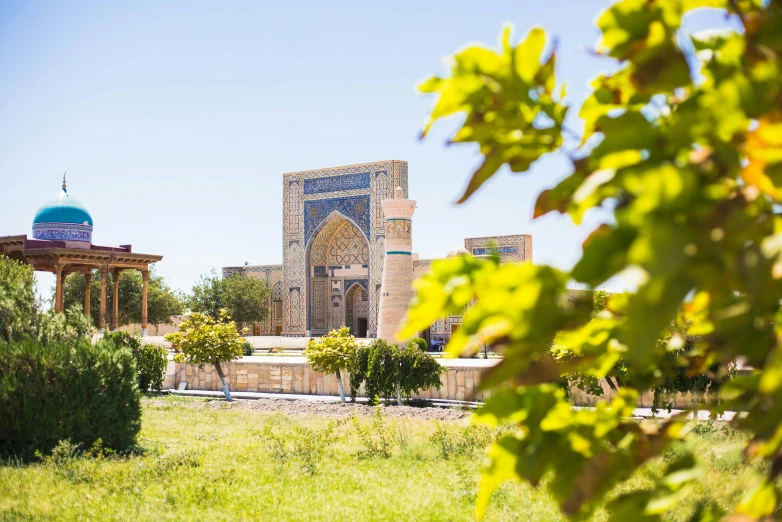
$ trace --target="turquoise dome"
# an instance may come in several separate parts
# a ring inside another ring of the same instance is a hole
[[[37,211],[32,224],[47,223],[67,223],[93,226],[93,221],[91,216],[87,209],[74,197],[69,195],[66,190],[62,190],[46,201]]]
[[[44,203],[37,211],[32,226],[34,239],[43,240],[66,241],[74,241],[78,244],[84,245],[91,242],[92,238],[93,220],[86,208],[75,198],[67,193],[64,177],[62,190]]]

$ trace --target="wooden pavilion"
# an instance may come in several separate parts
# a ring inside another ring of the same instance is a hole
[[[30,239],[25,235],[0,237],[0,254],[32,265],[36,271],[50,272],[56,274],[55,312],[64,312],[64,280],[67,275],[73,273],[83,273],[86,279],[86,290],[84,308],[85,315],[90,316],[90,288],[93,270],[99,270],[101,275],[100,315],[96,325],[103,331],[106,324],[107,309],[106,305],[108,273],[113,274],[113,310],[110,328],[115,331],[118,327],[119,303],[118,279],[121,271],[131,269],[140,271],[142,276],[142,304],[141,317],[142,335],[146,335],[147,325],[148,285],[149,265],[162,259],[159,255],[133,253],[130,245],[122,245],[118,247],[110,247],[87,244],[82,242]]]

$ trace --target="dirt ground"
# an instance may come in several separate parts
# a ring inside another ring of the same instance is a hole
[[[270,399],[246,400],[236,399],[230,403],[222,400],[210,401],[183,401],[183,406],[198,408],[235,409],[265,413],[283,412],[293,416],[305,416],[312,415],[335,418],[348,417],[352,415],[369,416],[374,415],[374,407],[364,404],[347,402],[347,404],[300,400]],[[469,416],[472,410],[426,406],[419,407],[411,406],[394,406],[382,406],[384,414],[390,417],[404,417],[431,420],[458,420]]]

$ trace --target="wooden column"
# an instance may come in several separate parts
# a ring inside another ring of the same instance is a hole
[[[142,297],[141,322],[142,336],[146,336],[147,331],[148,313],[148,284],[149,270],[141,270],[142,280]]]
[[[55,295],[54,311],[57,313],[62,313],[64,306],[63,291],[64,281],[63,265],[59,264],[55,265],[56,282]]]
[[[100,315],[98,323],[99,328],[102,333],[106,325],[107,313],[107,304],[106,306],[107,292],[108,268],[103,266],[100,270],[101,274],[101,286],[100,309]]]
[[[85,293],[84,310],[84,314],[86,317],[90,317],[91,291],[92,272],[91,270],[85,274]]]
[[[119,279],[120,269],[112,269],[113,283],[113,295],[112,300],[113,310],[111,324],[111,330],[115,332],[118,328],[119,300]]]

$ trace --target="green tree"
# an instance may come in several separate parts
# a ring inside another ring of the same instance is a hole
[[[170,289],[163,278],[151,272],[148,279],[148,324],[171,324],[171,317],[182,314],[184,310],[184,298],[177,292]],[[141,308],[143,283],[141,273],[136,270],[123,270],[119,276],[119,325],[123,325],[141,322]],[[85,293],[86,279],[83,274],[71,274],[66,277],[64,284],[64,301],[67,308],[74,306],[83,307]],[[100,313],[100,300],[101,272],[96,270],[92,274],[90,297],[90,315],[97,319]],[[107,321],[110,325],[113,312],[113,275],[109,274],[107,285]]]
[[[199,282],[194,285],[188,304],[191,311],[203,313],[213,318],[218,318],[220,310],[225,309],[234,320],[242,324],[263,321],[269,312],[269,307],[268,303],[270,291],[266,282],[254,277],[239,275],[221,278],[213,270],[210,275],[202,275]]]
[[[82,314],[81,307],[68,307],[66,313],[42,312],[35,296],[34,267],[0,255],[0,340],[17,341],[27,337],[38,338],[44,346],[50,343],[71,343],[88,336],[92,333],[92,322]]]
[[[496,439],[490,450],[490,465],[483,471],[477,505],[481,516],[495,488],[505,480],[518,477],[535,485],[542,479],[566,516],[586,517],[613,491],[620,489],[606,507],[619,520],[657,520],[687,494],[700,472],[696,456],[686,454],[670,463],[659,480],[633,492],[623,483],[637,468],[686,435],[683,415],[653,426],[629,420],[641,392],[676,378],[676,365],[668,364],[669,352],[683,347],[665,334],[669,325],[687,326],[692,342],[676,360],[695,376],[743,357],[755,370],[723,385],[720,405],[707,405],[716,416],[722,409],[747,412],[732,423],[750,434],[745,456],[754,462],[755,484],[732,510],[741,519],[763,519],[777,512],[782,496],[777,484],[782,465],[782,219],[775,210],[782,201],[782,5],[778,0],[621,0],[597,16],[600,38],[595,52],[615,62],[614,72],[598,75],[578,111],[584,131],[572,140],[564,122],[571,105],[555,75],[556,52],[543,29],[535,28],[515,46],[507,29],[497,50],[471,45],[454,55],[450,75],[426,80],[420,90],[438,96],[423,135],[437,119],[458,113],[465,117],[452,142],[477,144],[484,157],[460,201],[465,201],[503,166],[521,174],[545,154],[555,153],[571,161],[572,173],[537,198],[535,218],[553,211],[568,214],[577,224],[591,208],[604,207],[614,218],[594,231],[584,243],[582,256],[569,272],[544,265],[508,264],[462,256],[433,263],[432,271],[420,280],[402,336],[411,336],[440,317],[464,312],[462,327],[451,337],[451,353],[473,352],[486,342],[504,347],[505,358],[484,377],[483,385],[494,389],[477,416],[479,423],[515,423],[520,429]],[[575,372],[602,379],[622,361],[629,373],[610,404],[600,403],[595,410],[574,410],[556,383],[562,373]],[[610,296],[603,312],[594,313],[591,298],[567,303],[566,283],[572,279],[593,289],[620,273],[636,275],[637,290]],[[694,35],[681,30],[683,18],[702,7],[721,9],[742,27],[737,31],[722,25]],[[549,350],[565,338],[576,356],[569,367],[550,363]],[[690,520],[723,516],[715,498]]]
[[[196,365],[202,368],[206,364],[211,364],[215,367],[221,382],[223,392],[228,402],[232,400],[221,364],[223,362],[230,362],[243,356],[243,339],[239,334],[235,323],[230,318],[225,310],[220,310],[217,319],[198,312],[191,313],[189,317],[180,324],[180,331],[165,335],[165,339],[180,349],[182,353],[177,355],[178,362],[185,362]]]
[[[344,388],[340,370],[348,368],[358,346],[348,327],[343,327],[338,330],[332,330],[326,335],[316,339],[310,339],[304,353],[309,365],[315,371],[327,374],[332,373],[336,374],[340,396],[342,403],[346,403]]]
[[[23,336],[33,334],[36,316],[38,312],[35,296],[35,283],[33,267],[4,256],[0,254],[0,339],[8,340],[17,339]]]

